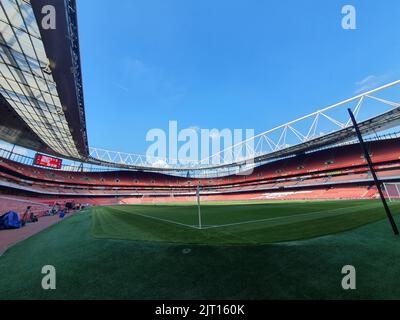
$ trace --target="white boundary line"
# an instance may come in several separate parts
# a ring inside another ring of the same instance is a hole
[[[120,209],[112,208],[115,210],[130,214],[131,214],[147,218],[170,223],[182,226],[188,227],[194,229],[200,229],[199,227],[194,225],[190,225],[178,222],[172,220],[164,219],[156,217],[146,215],[138,213],[135,213],[127,211]]]
[[[319,214],[324,213],[334,213],[346,209],[361,208],[375,206],[370,204],[366,204],[362,205],[346,207],[343,207],[335,209],[327,210],[323,210],[312,212],[300,214],[294,214],[285,216],[253,220],[240,222],[227,224],[215,225],[203,225],[201,229],[195,225],[190,225],[171,220],[156,217],[138,213],[134,213],[129,211],[126,211],[122,209],[114,208],[113,209],[118,211],[143,217],[163,222],[165,222],[190,228],[200,230],[213,229],[241,225],[267,221],[282,220],[286,219],[290,217],[301,217]],[[347,212],[341,214],[347,214]]]
[[[335,209],[312,212],[308,213],[289,215],[285,216],[277,217],[262,219],[247,221],[234,223],[218,225],[211,226],[207,227],[203,227],[202,229],[212,229],[224,227],[234,226],[246,224],[250,224],[252,223],[269,221],[287,219],[285,218],[294,217],[300,217],[324,213],[331,213],[345,209],[367,207],[372,206],[369,204],[367,205],[363,205],[348,207],[343,207]],[[346,212],[342,214],[347,214],[347,212]]]

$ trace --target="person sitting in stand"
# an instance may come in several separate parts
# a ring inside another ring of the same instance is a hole
[[[53,207],[50,205],[48,205],[48,209],[46,213],[46,216],[51,216],[52,215]]]
[[[31,223],[38,222],[38,218],[37,217],[34,213],[35,212],[30,212],[30,221]]]
[[[52,215],[54,215],[58,214],[58,213],[60,209],[60,204],[56,202],[52,209]]]

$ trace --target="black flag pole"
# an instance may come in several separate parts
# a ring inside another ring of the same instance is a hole
[[[392,228],[395,235],[399,235],[399,231],[397,227],[396,223],[392,215],[389,207],[383,193],[382,188],[382,184],[378,178],[374,169],[372,161],[366,146],[363,139],[359,128],[353,113],[351,109],[348,109],[349,114],[351,119],[359,141],[364,153],[365,158],[367,161],[369,168],[374,180],[374,182],[377,188],[382,202],[387,216]]]

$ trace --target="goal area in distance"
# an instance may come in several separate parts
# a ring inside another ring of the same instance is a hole
[[[384,183],[384,189],[386,194],[386,198],[391,202],[400,200],[400,183]]]

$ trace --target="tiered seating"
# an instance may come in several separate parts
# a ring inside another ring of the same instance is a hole
[[[23,178],[29,178],[34,180],[54,182],[73,185],[119,187],[167,187],[192,188],[198,184],[206,186],[222,186],[231,184],[272,179],[279,177],[299,176],[309,173],[338,170],[345,170],[353,167],[366,166],[366,162],[358,144],[315,152],[311,154],[298,156],[294,158],[281,160],[266,164],[255,169],[252,175],[246,176],[237,175],[220,178],[206,179],[193,179],[181,177],[176,177],[158,173],[130,171],[86,172],[71,172],[48,170],[16,163],[5,159],[0,159],[0,168],[18,173]],[[369,147],[372,158],[375,163],[399,161],[400,157],[400,139],[395,139],[370,142]]]
[[[342,188],[337,188],[327,189],[309,190],[305,190],[271,193],[267,193],[257,197],[260,201],[262,199],[279,200],[318,200],[341,199],[367,199],[376,198],[378,192],[375,188],[370,189],[363,187],[356,187]]]
[[[359,145],[349,145],[297,156],[292,158],[280,160],[257,167],[251,175],[245,176],[239,175],[216,178],[194,179],[149,172],[129,171],[85,172],[72,172],[49,170],[25,165],[5,159],[0,159],[0,187],[8,189],[34,193],[38,195],[69,197],[78,197],[82,199],[96,199],[102,201],[99,197],[109,196],[103,199],[108,205],[115,196],[129,198],[139,202],[153,201],[151,197],[160,197],[167,201],[172,201],[175,196],[181,199],[193,197],[197,184],[203,185],[203,194],[207,197],[227,197],[232,198],[251,197],[251,193],[268,192],[277,196],[277,192],[285,193],[291,192],[288,197],[301,198],[302,194],[298,189],[306,190],[310,197],[336,196],[340,198],[341,194],[334,194],[333,187],[346,195],[349,190],[349,196],[353,196],[354,192],[347,189],[339,189],[351,185],[362,186],[362,190],[368,194],[368,187],[373,183]],[[400,139],[393,139],[373,142],[369,143],[369,150],[379,176],[383,179],[392,180],[400,179]],[[324,187],[319,193],[309,188]],[[357,191],[358,198],[364,196]]]

